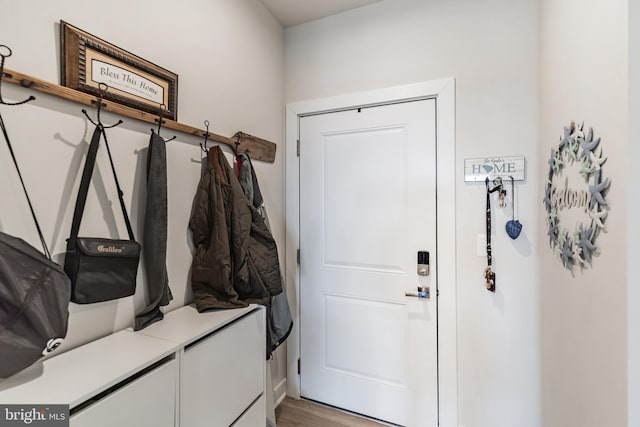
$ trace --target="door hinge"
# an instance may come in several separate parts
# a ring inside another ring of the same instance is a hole
[[[296,146],[297,154],[298,158],[300,155],[300,141],[298,138],[297,143],[297,148]]]
[[[299,358],[298,357],[297,364],[297,372],[299,376],[301,372],[301,362]]]
[[[300,265],[300,249],[297,249],[296,260],[297,260],[297,264]]]

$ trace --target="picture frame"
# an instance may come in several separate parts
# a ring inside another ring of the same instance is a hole
[[[61,85],[90,94],[99,95],[106,99],[153,114],[162,115],[162,117],[177,121],[178,75],[95,36],[64,21],[60,21],[61,43]],[[107,92],[101,92],[99,87],[100,83],[108,85]]]

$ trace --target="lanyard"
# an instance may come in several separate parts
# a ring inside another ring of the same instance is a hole
[[[484,273],[486,289],[495,293],[495,286],[496,276],[492,269],[492,258],[491,235],[491,207],[490,194],[496,191],[504,192],[501,181],[493,188],[489,190],[489,180],[488,176],[485,180],[486,192],[486,241],[487,263],[487,267]]]

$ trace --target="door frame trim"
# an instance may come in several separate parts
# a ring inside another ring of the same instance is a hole
[[[300,398],[300,381],[297,362],[300,356],[300,302],[299,298],[300,278],[297,260],[300,233],[299,224],[299,159],[297,155],[297,142],[299,138],[299,117],[331,111],[429,98],[435,99],[436,103],[437,233],[439,237],[437,241],[437,263],[439,296],[438,307],[438,332],[439,426],[457,427],[458,400],[457,395],[457,328],[455,220],[455,78],[447,78],[426,82],[286,104],[285,121],[285,220],[286,227],[285,272],[287,290],[290,300],[294,326],[287,343],[287,395],[296,398]]]

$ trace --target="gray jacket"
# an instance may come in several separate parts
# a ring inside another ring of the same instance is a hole
[[[285,341],[291,331],[293,324],[289,305],[282,276],[280,276],[281,285],[283,292],[277,295],[271,297],[270,306],[267,306],[267,321],[268,325],[267,344],[267,356],[276,349],[281,343]],[[240,165],[238,173],[239,177],[239,181],[245,194],[253,206],[262,216],[267,227],[270,231],[270,226],[257,178],[249,157],[245,154],[240,154],[236,165]]]

